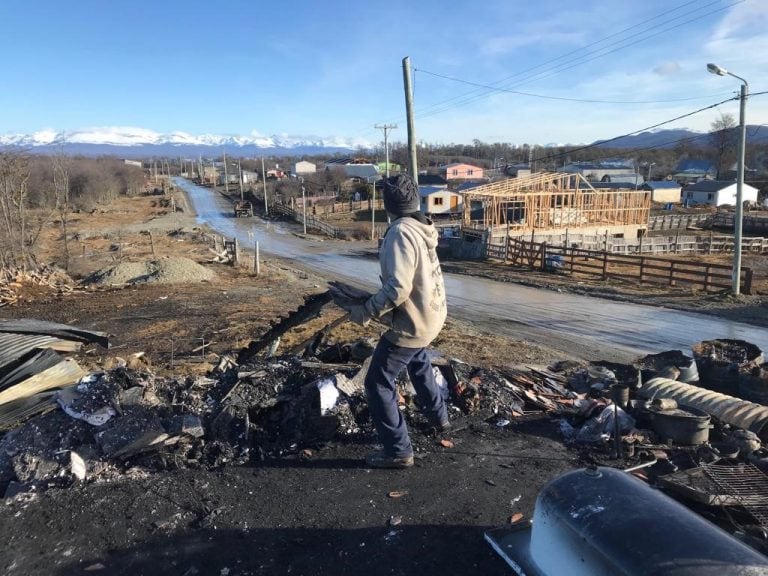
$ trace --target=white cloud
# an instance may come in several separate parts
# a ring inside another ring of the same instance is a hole
[[[681,67],[679,63],[675,62],[666,62],[658,66],[653,69],[654,73],[660,76],[666,76],[673,75],[681,71]]]

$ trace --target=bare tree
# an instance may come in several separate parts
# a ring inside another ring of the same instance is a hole
[[[737,144],[736,121],[732,115],[727,113],[721,113],[720,117],[711,123],[711,129],[709,137],[710,145],[712,149],[713,158],[717,171],[717,178],[719,179],[726,168],[727,164],[735,161]]]
[[[64,250],[64,266],[65,270],[69,271],[70,253],[68,239],[68,217],[70,210],[70,185],[71,159],[62,153],[58,153],[53,159],[53,177],[54,183],[55,205],[60,217],[62,231]]]
[[[24,154],[16,152],[2,152],[0,156],[0,217],[2,221],[2,231],[0,240],[2,247],[1,261],[3,266],[15,266],[26,267],[28,262],[26,214],[26,197],[28,189],[29,169],[28,158]]]

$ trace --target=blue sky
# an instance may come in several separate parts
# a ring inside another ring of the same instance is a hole
[[[640,129],[727,98],[738,90],[738,80],[706,74],[706,62],[714,62],[748,79],[753,92],[768,90],[768,0],[580,0],[449,2],[435,0],[372,2],[285,0],[281,2],[142,0],[2,0],[0,45],[5,55],[0,96],[0,134],[77,130],[96,127],[137,127],[158,132],[339,137],[358,142],[378,142],[382,137],[373,124],[397,123],[392,140],[406,139],[401,59],[409,55],[414,66],[417,139],[432,143],[484,141],[539,144],[586,142]],[[732,102],[670,125],[705,130],[721,111],[738,115],[738,104]],[[768,123],[768,95],[749,100],[748,123]],[[438,76],[529,93],[535,96],[489,90]],[[541,97],[632,102],[617,104],[546,99]]]

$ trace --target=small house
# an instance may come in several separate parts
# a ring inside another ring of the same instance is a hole
[[[445,216],[449,216],[453,215],[458,216],[463,213],[463,199],[461,194],[449,190],[443,186],[420,186],[419,190],[421,201],[421,212],[429,216],[441,215]]]
[[[296,175],[303,175],[312,174],[316,173],[317,168],[315,164],[311,162],[302,160],[303,161],[296,162],[293,166],[292,173]]]
[[[652,202],[663,203],[676,203],[681,201],[681,193],[682,187],[675,181],[667,180],[661,181],[647,181],[640,189],[647,190],[651,192],[651,198]]]
[[[736,205],[736,201],[737,183],[732,181],[706,180],[702,180],[684,188],[682,192],[682,200],[688,204],[706,204],[715,206],[728,205]],[[758,189],[754,187],[744,183],[742,201],[757,202]]]
[[[439,168],[439,174],[443,176],[446,180],[473,179],[482,179],[484,176],[484,169],[480,167],[464,163],[451,163]]]
[[[714,164],[706,160],[684,159],[679,162],[672,177],[675,180],[683,184],[690,182],[695,182],[701,179],[714,179],[717,174],[717,170]]]

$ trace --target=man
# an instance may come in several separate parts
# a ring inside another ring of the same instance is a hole
[[[378,343],[364,383],[371,416],[384,450],[369,455],[366,459],[368,466],[382,468],[405,468],[413,465],[413,451],[404,419],[398,407],[396,379],[405,367],[415,388],[422,411],[439,431],[448,431],[449,425],[445,403],[437,386],[426,349],[443,327],[447,313],[446,299],[443,278],[436,251],[438,235],[431,221],[420,212],[420,197],[417,184],[408,175],[397,175],[384,181],[384,205],[392,221],[384,237],[379,256],[382,288],[362,304],[349,307],[350,319],[364,326],[372,319],[384,321],[391,326]]]

